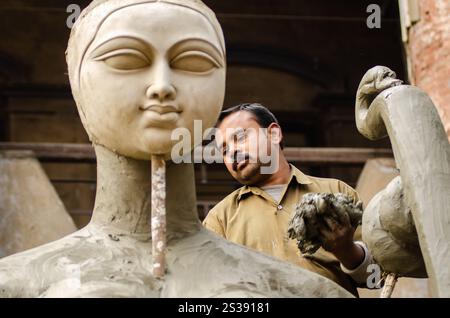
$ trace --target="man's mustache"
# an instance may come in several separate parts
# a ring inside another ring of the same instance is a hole
[[[238,164],[244,161],[248,161],[251,158],[249,154],[240,152],[235,152],[231,159],[232,159],[232,165],[233,171],[237,171]]]

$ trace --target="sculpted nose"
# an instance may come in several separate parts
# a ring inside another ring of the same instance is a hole
[[[175,88],[171,85],[167,83],[159,83],[157,84],[151,85],[148,89],[146,94],[149,99],[153,99],[158,100],[161,102],[173,100],[175,100],[176,95],[176,91]]]
[[[146,94],[149,99],[156,100],[160,102],[176,100],[176,89],[172,84],[170,80],[170,70],[166,69],[169,67],[160,67],[156,72],[154,80],[152,84],[148,88]]]

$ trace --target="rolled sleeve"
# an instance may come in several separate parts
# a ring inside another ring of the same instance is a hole
[[[222,225],[216,214],[213,210],[209,212],[207,216],[203,222],[203,226],[209,230],[217,234],[222,237],[226,238],[224,230]]]

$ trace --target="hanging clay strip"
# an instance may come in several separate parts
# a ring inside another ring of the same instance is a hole
[[[396,274],[391,273],[387,275],[384,286],[381,293],[380,298],[391,298],[391,296],[395,287],[398,277]]]
[[[166,207],[165,203],[166,195],[166,164],[164,158],[161,156],[152,156],[152,176],[151,203],[152,205],[151,210],[152,214],[151,219],[152,241],[153,272],[154,278],[163,278],[165,273],[166,232]]]

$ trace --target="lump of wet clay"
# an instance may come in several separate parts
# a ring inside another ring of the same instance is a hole
[[[329,193],[310,193],[305,195],[296,207],[295,212],[289,223],[288,232],[289,238],[297,240],[298,247],[303,254],[313,254],[321,247],[319,224],[326,224],[324,217],[330,218],[339,223],[348,218],[351,225],[355,228],[361,224],[362,216],[362,201],[354,203],[353,197],[340,193],[333,194]]]

